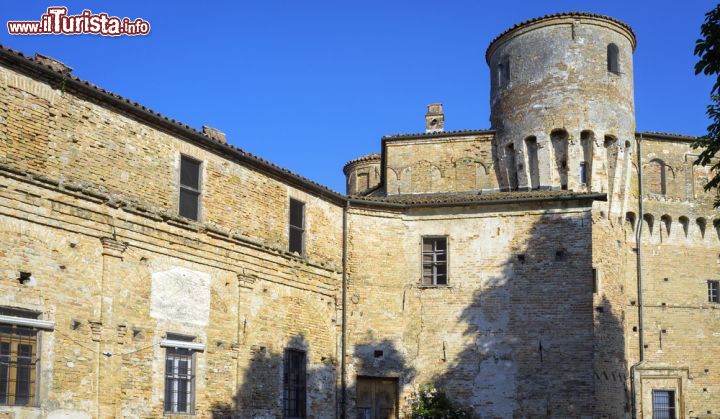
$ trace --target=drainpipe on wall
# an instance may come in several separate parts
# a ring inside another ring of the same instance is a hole
[[[640,138],[637,142],[638,180],[638,207],[639,211],[638,224],[636,235],[637,284],[637,301],[638,305],[639,361],[631,366],[632,417],[637,419],[637,400],[635,384],[635,376],[636,368],[643,363],[644,357],[644,333],[643,310],[643,299],[642,286],[643,282],[642,269],[642,261],[641,244],[643,221],[643,194],[642,171],[642,134],[640,134]]]
[[[347,388],[346,379],[346,337],[347,329],[346,325],[347,291],[347,239],[348,211],[351,203],[347,200],[343,209],[343,222],[342,245],[342,305],[341,314],[342,318],[341,333],[341,391],[340,418],[345,419],[346,415],[346,401],[347,397],[346,392]]]

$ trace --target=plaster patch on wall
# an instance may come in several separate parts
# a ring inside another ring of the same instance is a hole
[[[210,297],[210,286],[211,278],[209,274],[180,267],[176,267],[165,271],[152,273],[151,304],[151,313],[152,318],[200,326],[207,326],[209,319]]]
[[[92,416],[88,413],[83,411],[62,409],[52,411],[47,415],[48,419],[86,419],[84,418],[90,419]]]

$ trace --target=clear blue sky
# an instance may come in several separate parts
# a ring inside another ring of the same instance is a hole
[[[28,54],[40,52],[56,58],[75,68],[73,74],[197,128],[209,124],[227,133],[231,143],[344,193],[344,179],[341,170],[347,160],[379,149],[381,135],[423,131],[425,104],[437,101],[444,103],[447,130],[489,128],[489,73],[483,57],[487,44],[498,34],[520,20],[562,11],[589,11],[613,16],[633,26],[639,42],[635,55],[635,97],[638,130],[703,134],[708,123],[705,112],[711,81],[693,73],[693,47],[706,11],[715,6],[714,1],[569,1],[416,1],[229,1],[225,2],[155,1],[26,1],[4,2],[0,43]],[[150,20],[152,31],[148,37],[52,36],[9,36],[4,28],[6,20],[36,20],[48,5],[66,5],[72,15],[85,8],[118,16]]]

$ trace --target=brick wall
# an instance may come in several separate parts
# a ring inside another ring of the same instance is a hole
[[[400,215],[353,209],[350,219],[349,322],[350,384],[356,375],[374,375],[383,370],[385,375],[398,377],[401,388],[401,407],[417,385],[433,381],[451,397],[481,415],[504,417],[539,415],[571,416],[592,414],[592,332],[591,247],[590,218],[588,208],[526,207],[509,205],[505,208],[417,210]],[[422,235],[447,235],[449,242],[449,287],[420,287]],[[384,351],[382,356],[374,357],[374,350]]]

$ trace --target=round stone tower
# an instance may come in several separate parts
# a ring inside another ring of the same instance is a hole
[[[346,176],[346,193],[349,195],[361,195],[378,186],[380,182],[380,172],[381,158],[380,154],[372,153],[349,161],[344,167],[343,171]]]
[[[501,188],[507,190],[562,189],[608,193],[610,213],[622,214],[632,152],[635,141],[635,125],[633,83],[633,52],[636,45],[635,35],[629,26],[613,18],[589,13],[572,12],[544,16],[517,24],[492,41],[486,52],[486,59],[491,71],[491,123],[496,132],[494,147],[495,166]]]

